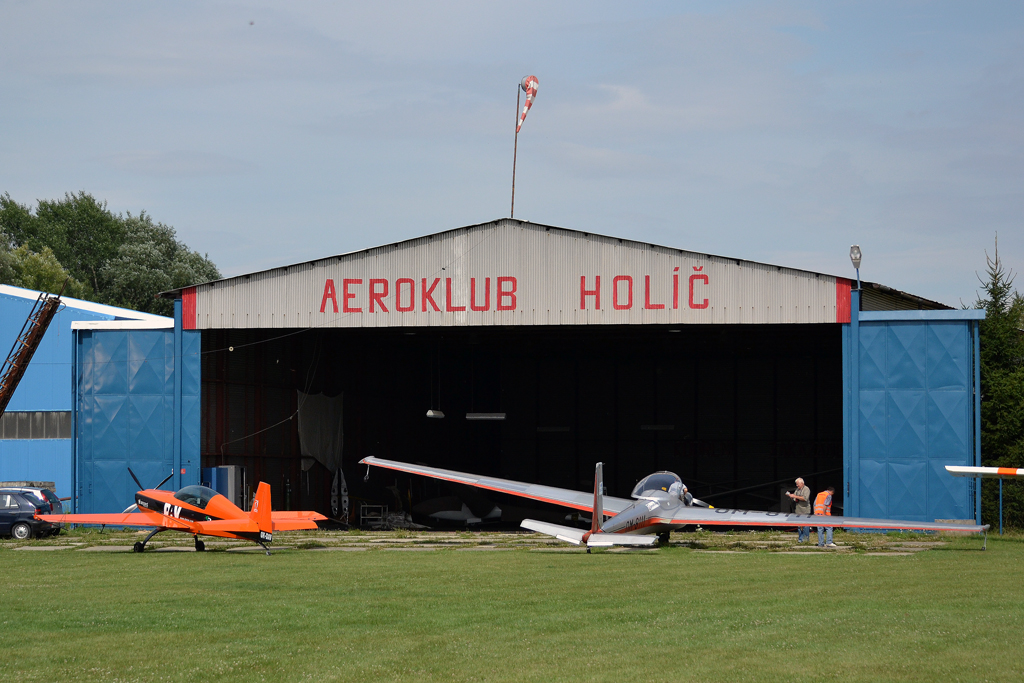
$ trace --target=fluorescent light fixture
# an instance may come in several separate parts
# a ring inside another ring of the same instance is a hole
[[[431,409],[426,412],[426,416],[429,418],[441,419],[445,417],[444,413],[440,410],[435,410]]]
[[[466,420],[487,421],[503,421],[506,417],[506,413],[500,412],[502,413],[466,413]]]

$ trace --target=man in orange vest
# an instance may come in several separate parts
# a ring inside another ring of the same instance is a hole
[[[816,495],[814,506],[814,514],[831,516],[831,508],[834,491],[834,487],[830,487]],[[833,527],[822,527],[817,527],[818,539],[818,547],[826,547],[833,548],[837,547],[833,540]]]

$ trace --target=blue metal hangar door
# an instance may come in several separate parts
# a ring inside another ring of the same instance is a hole
[[[949,310],[860,311],[860,292],[853,292],[851,323],[844,327],[844,465],[848,490],[847,515],[925,521],[956,519],[980,521],[980,507],[973,480],[953,477],[943,468],[947,465],[974,465],[980,463],[980,415],[978,339],[978,321],[984,317],[984,310]]]
[[[172,489],[199,483],[200,363],[200,333],[180,329],[180,302],[176,303],[174,329],[134,329],[108,322],[110,329],[76,329],[75,352],[75,453],[77,480],[76,512],[88,513],[121,512],[133,503],[138,488],[126,470],[130,466],[145,487],[154,487],[170,473],[174,476],[163,488]]]

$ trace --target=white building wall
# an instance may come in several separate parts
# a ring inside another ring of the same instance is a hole
[[[835,277],[771,265],[707,255],[556,228],[550,228],[508,219],[363,251],[202,285],[184,297],[194,296],[195,328],[388,327],[499,325],[819,323],[835,323],[848,308],[849,282]],[[581,276],[587,291],[600,290],[599,307],[596,294],[584,295],[581,307]]]

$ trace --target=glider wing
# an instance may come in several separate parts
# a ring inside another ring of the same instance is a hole
[[[443,469],[386,460],[370,456],[361,460],[360,464],[372,465],[384,468],[443,480],[539,501],[590,512],[593,508],[594,496],[592,492],[584,492],[481,476]],[[603,501],[604,512],[607,517],[620,512],[633,504],[632,500],[604,496]]]
[[[965,525],[950,523],[878,519],[753,511],[723,508],[708,509],[696,507],[678,507],[669,518],[654,520],[661,523],[764,527],[787,527],[818,526],[825,527],[894,530],[983,532],[988,530],[988,525]]]

